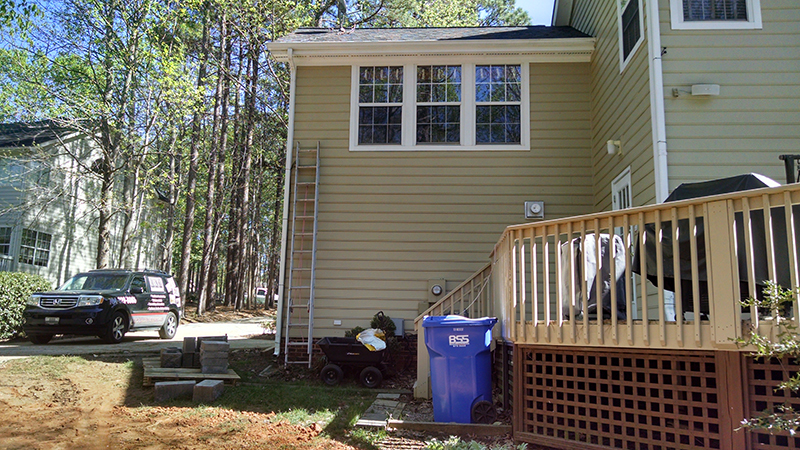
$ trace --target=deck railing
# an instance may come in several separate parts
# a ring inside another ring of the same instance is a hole
[[[775,312],[741,308],[740,299],[761,295],[765,280],[772,280],[787,288],[798,287],[798,262],[797,231],[800,227],[800,185],[754,190],[508,227],[496,245],[492,257],[492,273],[496,314],[500,317],[503,337],[516,343],[527,344],[702,349],[736,349],[735,339],[742,337],[751,329],[769,336]],[[797,319],[798,303],[795,297],[792,308],[785,312]]]
[[[416,397],[428,397],[429,362],[421,322],[425,315],[461,314],[474,317],[494,315],[501,320],[494,332],[514,344],[524,344],[663,349],[738,350],[737,340],[752,331],[767,336],[775,334],[772,325],[777,312],[741,307],[741,299],[760,296],[766,280],[772,280],[789,289],[798,287],[798,232],[800,228],[800,183],[786,186],[748,191],[512,226],[504,231],[486,265],[417,318],[414,325],[418,335],[418,379],[414,392]],[[784,313],[798,323],[798,297]]]

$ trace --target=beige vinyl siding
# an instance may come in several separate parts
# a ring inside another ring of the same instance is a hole
[[[633,200],[633,207],[655,202],[654,174],[649,75],[646,29],[641,30],[644,40],[625,68],[624,72],[620,73],[620,51],[618,31],[618,14],[615,2],[611,0],[576,0],[573,7],[572,26],[596,38],[597,42],[591,65],[591,106],[592,128],[591,136],[594,209],[598,211],[611,209],[611,181],[630,165]],[[613,139],[621,141],[623,156],[607,155],[606,142]],[[642,13],[646,25],[646,2],[644,2]]]
[[[487,262],[491,251],[506,226],[525,222],[523,206],[525,200],[544,200],[547,219],[591,212],[593,204],[590,148],[590,105],[588,64],[531,64],[531,151],[455,151],[349,152],[350,67],[298,67],[294,138],[303,148],[314,147],[320,140],[321,158],[314,336],[340,335],[354,326],[366,326],[377,311],[409,321],[417,316],[420,302],[428,302],[428,280],[445,279],[450,290]],[[333,319],[342,320],[342,325],[333,327]]]
[[[684,182],[693,182],[752,172],[764,174],[781,183],[785,182],[784,166],[778,155],[800,153],[800,4],[795,0],[761,0],[763,30],[671,30],[669,0],[659,0],[663,46],[668,50],[663,59],[670,190]],[[689,93],[693,84],[719,84],[721,95],[713,97],[692,97]],[[672,89],[678,89],[679,97],[673,97]]]

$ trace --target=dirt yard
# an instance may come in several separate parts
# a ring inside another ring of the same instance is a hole
[[[0,423],[0,441],[5,449],[178,449],[268,449],[291,448],[316,449],[355,449],[355,447],[322,437],[321,425],[299,426],[273,420],[275,414],[219,408],[202,408],[153,405],[153,388],[142,388],[141,367],[135,361],[125,362],[91,361],[76,357],[66,358],[37,357],[6,362],[0,368],[0,409],[2,416]]]
[[[189,400],[160,405],[153,403],[153,387],[143,387],[141,358],[145,354],[59,357],[37,356],[0,362],[0,446],[4,449],[90,450],[99,449],[141,449],[156,450],[179,449],[342,449],[419,450],[433,435],[400,431],[374,438],[366,437],[351,429],[355,419],[375,399],[372,392],[361,393],[354,379],[336,399],[327,397],[332,391],[317,381],[318,371],[280,369],[261,349],[247,349],[231,352],[231,365],[244,380],[238,387],[226,387],[226,401],[207,407],[194,405]],[[303,403],[312,419],[286,421],[272,412],[292,409],[284,406],[278,407],[253,394],[272,382],[273,397],[286,397],[289,404]],[[187,322],[236,320],[269,313],[236,312],[219,308],[215,312],[199,317],[189,316]],[[430,402],[410,402],[404,420],[432,421]],[[292,398],[292,389],[286,385],[320,385],[311,400],[307,398]],[[386,388],[408,390],[414,377],[397,376],[385,381]],[[510,439],[501,437],[482,441],[494,445],[511,443]],[[267,379],[258,375],[269,365],[276,368]],[[329,410],[328,420],[315,420],[321,410]]]

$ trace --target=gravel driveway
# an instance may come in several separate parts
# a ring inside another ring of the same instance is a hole
[[[0,362],[6,359],[36,355],[65,355],[125,353],[146,353],[157,352],[166,347],[181,347],[184,337],[216,336],[227,335],[232,349],[249,348],[274,348],[274,340],[266,338],[264,324],[268,319],[261,317],[224,322],[200,323],[181,323],[175,337],[170,340],[158,339],[158,331],[148,331],[128,332],[120,344],[106,344],[96,337],[87,336],[57,337],[45,345],[34,345],[27,340],[19,340],[0,342]]]

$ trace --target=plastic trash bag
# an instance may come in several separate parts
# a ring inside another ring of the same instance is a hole
[[[371,351],[380,351],[386,349],[385,336],[383,330],[371,328],[363,331],[357,335],[357,340],[367,347]]]

